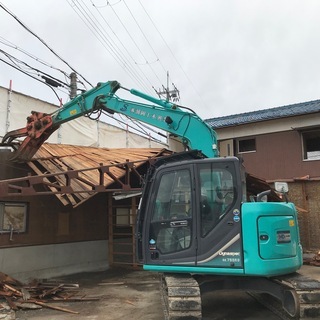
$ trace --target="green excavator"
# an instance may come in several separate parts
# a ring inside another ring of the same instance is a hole
[[[320,316],[315,283],[306,289],[306,280],[297,272],[302,264],[302,248],[300,242],[296,208],[291,202],[280,200],[276,193],[268,187],[261,192],[256,192],[249,178],[254,179],[245,171],[242,161],[235,157],[219,157],[216,133],[191,109],[150,96],[133,89],[124,89],[116,80],[104,83],[100,83],[94,88],[76,97],[51,114],[33,112],[27,119],[27,127],[9,132],[3,139],[2,143],[10,143],[16,138],[26,136],[25,140],[13,154],[12,160],[29,160],[46,140],[61,124],[79,117],[101,110],[111,113],[120,113],[163,130],[180,141],[185,150],[160,159],[151,166],[144,182],[143,191],[138,211],[137,231],[136,238],[138,258],[144,269],[161,273],[162,277],[161,291],[164,302],[166,319],[201,319],[201,293],[219,290],[234,289],[267,294],[281,303],[287,315],[294,319],[302,318],[315,314]],[[121,88],[149,103],[142,103],[121,99],[115,93]]]

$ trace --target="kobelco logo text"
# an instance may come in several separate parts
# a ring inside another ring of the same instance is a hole
[[[219,254],[221,256],[240,256],[240,252],[224,252],[220,251]]]

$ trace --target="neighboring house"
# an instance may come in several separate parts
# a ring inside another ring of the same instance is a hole
[[[242,158],[247,171],[266,180],[272,185],[277,181],[289,182],[289,199],[294,202],[299,209],[301,237],[304,250],[316,250],[320,248],[320,100],[245,113],[210,119],[205,120],[218,134],[219,147],[221,156],[228,156],[232,155]]]

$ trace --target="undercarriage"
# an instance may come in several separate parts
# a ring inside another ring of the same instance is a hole
[[[320,319],[320,282],[297,273],[294,273],[289,275],[271,278],[253,277],[215,276],[179,274],[162,274],[161,281],[161,292],[164,308],[165,320],[202,319],[201,294],[208,292],[223,290],[239,290],[247,292],[257,300],[274,312],[282,319]]]

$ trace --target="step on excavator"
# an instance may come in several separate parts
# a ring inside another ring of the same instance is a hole
[[[281,200],[277,193],[265,183],[263,189],[259,191],[257,179],[245,171],[242,161],[235,157],[219,157],[216,133],[191,109],[164,100],[158,99],[133,89],[128,90],[115,80],[99,84],[92,89],[79,95],[51,114],[33,111],[27,119],[26,127],[6,133],[1,143],[11,144],[17,138],[26,137],[12,155],[12,161],[28,161],[55,130],[62,124],[82,116],[87,116],[101,110],[112,114],[119,113],[161,129],[180,141],[186,151],[175,153],[171,156],[161,158],[151,166],[145,179],[138,214],[136,239],[138,259],[144,269],[162,274],[161,285],[161,293],[163,298],[165,319],[202,319],[201,294],[221,290],[241,290],[249,292],[266,302],[270,298],[273,302],[281,304],[284,316],[291,319],[320,318],[320,282],[307,278],[298,273],[303,262],[297,217],[297,211],[293,203]],[[121,99],[115,93],[121,88],[148,102],[144,103]],[[282,183],[277,191],[282,192],[286,190],[286,185]]]

